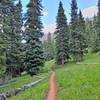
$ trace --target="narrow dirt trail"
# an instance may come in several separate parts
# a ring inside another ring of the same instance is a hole
[[[49,88],[48,95],[46,100],[56,100],[56,94],[57,90],[56,89],[56,77],[55,72],[52,72],[51,79],[50,77],[49,84]]]

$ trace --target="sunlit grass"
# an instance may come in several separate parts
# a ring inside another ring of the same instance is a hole
[[[4,87],[0,87],[0,93],[3,93],[11,90],[15,90],[16,88],[20,88],[20,87],[33,81],[35,81],[39,79],[39,78],[35,76],[33,77],[32,77],[29,75],[23,75],[23,76],[12,79],[16,81],[14,82],[12,82],[8,84],[4,84],[6,85]]]
[[[9,100],[45,100],[48,90],[48,84],[49,74],[48,74],[46,79],[37,85],[32,87],[33,88],[30,88],[24,91],[17,95],[10,98]]]
[[[57,86],[57,100],[100,100],[100,65],[98,64],[84,64],[87,63],[95,63],[100,62],[100,56],[97,54],[90,54],[85,57],[84,58],[83,64],[80,64],[80,65],[72,63],[73,62],[68,63],[59,69],[56,70]],[[46,95],[47,97],[48,87],[48,82],[50,74],[50,73],[46,72],[48,73],[41,73],[40,76],[45,76],[46,78],[46,79],[37,85],[24,91],[17,95],[10,98],[10,100],[45,100]],[[57,66],[59,65],[55,65],[55,61],[53,60],[52,60],[45,63],[45,68],[47,69],[52,67],[53,66],[59,67]],[[30,80],[32,81],[29,75],[25,76],[17,79],[23,81],[22,84],[25,84],[23,80],[25,79]],[[18,85],[17,83],[15,87],[19,86]],[[13,86],[11,83],[11,87],[13,88]],[[34,79],[33,80],[34,82]]]
[[[95,63],[100,63],[100,54],[98,53],[96,54],[89,54],[85,57],[84,58],[84,62]]]
[[[50,60],[52,61],[47,61],[45,64],[45,68],[50,68],[54,66],[55,64],[55,60]]]
[[[84,65],[80,64],[80,65],[69,63],[62,67],[64,68],[59,69],[56,71],[57,79],[57,86],[58,90],[57,95],[57,100],[100,100],[100,65],[98,64],[89,65],[83,64]],[[100,62],[100,56],[98,55],[92,54],[94,55],[88,55],[85,59],[84,63],[87,62],[91,63],[96,62]]]

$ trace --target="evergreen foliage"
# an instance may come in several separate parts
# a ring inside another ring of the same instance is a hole
[[[48,33],[47,38],[47,40],[43,40],[43,44],[44,52],[45,60],[49,61],[50,60],[54,59],[55,57],[54,44],[54,38],[50,35],[53,33]]]
[[[42,45],[42,42],[40,41],[40,37],[41,39],[43,35],[42,31],[43,25],[42,27],[41,16],[42,16],[41,13],[42,9],[41,0],[30,0],[29,4],[27,5],[28,9],[27,16],[26,26],[28,26],[27,30],[26,28],[26,33],[28,38],[27,43],[26,57],[25,61],[26,65],[25,69],[29,72],[35,71],[37,72],[42,66],[43,68],[44,60]]]
[[[71,41],[70,46],[71,44],[71,51],[70,49],[74,62],[82,61],[83,59],[84,54],[87,53],[87,49],[86,51],[87,46],[85,36],[85,21],[83,17],[81,10],[78,15],[78,11],[77,2],[76,0],[72,0],[71,9],[71,30],[72,28],[71,33]]]
[[[95,28],[97,35],[96,39],[93,46],[93,52],[97,52],[100,51],[100,0],[98,0],[98,11],[96,24]]]
[[[79,57],[79,46],[80,44],[78,38],[79,40],[78,29],[78,12],[77,1],[76,0],[72,0],[71,7],[71,42],[70,43],[71,47],[70,51],[72,55],[74,61],[77,62]]]
[[[74,61],[74,62],[78,62],[83,61],[84,54],[85,55],[86,55],[88,48],[92,48],[93,52],[97,52],[100,51],[100,0],[98,0],[98,11],[97,16],[94,16],[94,18],[88,19],[85,20],[82,14],[81,9],[78,14],[77,0],[72,0],[71,5],[71,21],[68,25],[67,20],[65,13],[62,2],[60,1],[57,15],[56,20],[56,30],[53,38],[50,32],[47,36],[47,40],[42,43],[41,39],[43,35],[42,28],[43,28],[42,21],[41,21],[43,6],[42,8],[41,0],[30,0],[28,5],[27,6],[28,10],[23,19],[22,12],[22,7],[21,0],[16,4],[11,0],[2,0],[2,2],[0,2],[0,77],[5,74],[5,76],[14,76],[21,75],[21,72],[26,71],[30,74],[32,75],[37,74],[38,71],[43,67],[45,59],[46,61],[50,60],[55,59],[57,63],[57,64],[64,65],[69,59]],[[26,32],[22,32],[22,26],[24,26]],[[26,43],[22,43],[22,39],[26,41]],[[74,59],[70,59],[71,57]]]
[[[12,14],[11,12],[12,16],[10,20],[11,22],[10,21],[10,26],[11,30],[10,28],[11,32],[10,37],[10,42],[11,46],[10,44],[7,54],[7,66],[8,66],[7,70],[9,71],[10,69],[10,73],[13,73],[13,76],[16,76],[16,74],[20,74],[21,73],[20,70],[21,65],[20,60],[21,62],[20,58],[21,60],[20,56],[21,52],[20,53],[21,45],[21,28],[23,23],[22,22],[22,13],[21,15],[22,9],[22,5],[20,0],[18,4],[14,6],[14,5],[13,3],[12,10]]]
[[[60,1],[59,6],[56,22],[57,24],[56,33],[55,31],[56,38],[55,36],[56,42],[56,61],[58,64],[62,64],[62,65],[66,63],[66,62],[69,58],[69,48],[68,41],[69,43],[68,34],[68,30],[67,19],[65,15],[62,2],[61,3]]]
[[[21,15],[22,9],[22,5],[20,0],[19,1],[19,3],[18,4],[14,6],[14,5],[13,1],[9,0],[5,1],[2,1],[1,6],[0,4],[1,8],[1,19],[0,17],[1,23],[1,31],[0,33],[3,34],[0,38],[4,40],[2,41],[5,42],[1,44],[3,44],[3,48],[6,48],[2,51],[6,53],[2,53],[6,55],[4,56],[6,60],[3,61],[5,61],[6,71],[5,69],[7,76],[9,73],[12,77],[13,74],[14,76],[20,72],[17,73],[17,69],[19,71],[21,66],[19,65],[20,63],[19,64],[20,60],[20,52],[21,54],[20,50],[21,46],[20,47],[21,41],[21,37],[20,33],[21,34],[22,21],[21,17],[22,19],[22,13]]]
[[[10,54],[10,49],[12,44],[12,37],[13,37],[12,24],[13,23],[14,16],[13,16],[13,9],[14,9],[13,2],[11,0],[8,0],[8,1],[2,1],[1,7],[2,6],[2,19],[3,19],[3,22],[2,25],[3,25],[2,31],[3,30],[3,32],[5,34],[5,39],[6,39],[7,48],[6,48],[6,56],[8,60],[9,57],[8,57],[8,54]],[[12,69],[12,66],[9,66],[10,65],[10,62],[9,65],[6,62],[7,66],[6,67],[8,67],[9,69]],[[11,70],[10,71],[11,72]],[[9,66],[9,67],[8,66]]]
[[[80,58],[79,56],[79,61],[82,61],[83,60],[83,56],[88,52],[87,50],[88,46],[86,42],[86,36],[85,38],[86,30],[85,21],[81,11],[79,12],[78,21],[78,31],[79,39],[78,37],[79,41],[79,52]]]

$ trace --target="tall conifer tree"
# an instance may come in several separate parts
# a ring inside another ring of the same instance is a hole
[[[22,21],[20,17],[21,15],[21,10],[22,6],[20,0],[19,2],[15,7],[13,1],[9,0],[7,1],[2,1],[2,6],[3,6],[5,10],[2,11],[4,11],[4,15],[3,15],[4,17],[3,22],[4,20],[3,24],[4,28],[3,26],[3,30],[6,35],[7,45],[8,43],[7,52],[7,56],[6,54],[7,58],[7,62],[6,63],[7,67],[6,71],[10,74],[15,75],[16,73],[17,68],[18,70],[19,64],[19,60],[20,62],[19,57],[20,52],[19,49],[20,43],[21,41],[19,40],[20,34],[22,23]]]
[[[28,9],[27,16],[27,20],[26,24],[28,27],[26,30],[27,35],[28,39],[27,44],[26,61],[25,60],[26,64],[26,70],[29,72],[31,72],[35,70],[36,71],[40,69],[43,65],[44,61],[42,46],[42,41],[41,43],[40,38],[43,36],[42,29],[41,15],[42,17],[41,13],[42,9],[41,0],[30,0],[29,4],[27,5]]]
[[[73,57],[73,59],[76,63],[79,57],[79,48],[78,35],[78,31],[77,33],[78,29],[78,12],[77,1],[76,0],[72,0],[71,7],[71,41],[70,46],[71,44],[71,50],[70,51]]]
[[[88,47],[86,42],[85,33],[86,35],[86,30],[85,21],[81,11],[79,12],[78,21],[78,34],[79,46],[79,50],[78,48],[79,52],[79,56],[80,54],[79,61],[82,61],[83,59],[84,54],[88,53],[87,52],[87,47]]]
[[[55,36],[56,42],[56,62],[59,64],[63,64],[61,65],[65,64],[69,57],[69,53],[68,38],[68,32],[67,19],[65,15],[62,2],[60,0],[59,7],[56,21],[57,25],[56,32],[55,31],[56,38]]]
[[[46,40],[43,40],[43,46],[45,59],[46,60],[48,61],[54,59],[55,57],[54,44],[54,37],[50,35],[52,34],[50,33],[48,33],[47,38]]]
[[[10,59],[14,58],[13,59],[13,61],[15,69],[15,74],[20,74],[21,73],[20,68],[21,70],[21,64],[22,66],[21,61],[21,52],[22,54],[21,50],[22,46],[21,48],[21,28],[23,24],[22,15],[22,5],[20,0],[19,0],[18,5],[17,3],[14,7],[14,13],[13,11],[14,17],[14,22],[13,20],[14,26],[13,24],[14,28],[13,31],[14,29],[14,41],[13,39],[14,43],[11,45],[13,45],[12,49],[13,47],[12,56]]]
[[[47,42],[48,42],[47,45],[48,45],[47,48],[48,56],[48,60],[52,60],[54,57],[54,49],[53,45],[54,47],[53,40],[53,39],[50,32],[49,34],[48,32],[48,36],[47,39],[48,37]]]
[[[6,42],[7,44],[6,35],[4,34],[3,27],[3,15],[4,17],[2,5],[0,5],[0,78],[3,78],[1,77],[5,71],[6,65],[6,55],[7,45]]]
[[[14,73],[13,72],[14,66],[12,65],[12,61],[8,59],[10,59],[11,50],[13,49],[11,49],[13,42],[12,44],[14,34],[12,24],[13,24],[14,16],[13,12],[14,6],[12,1],[10,0],[6,0],[8,1],[3,0],[1,4],[2,6],[3,11],[2,9],[3,15],[2,14],[3,18],[3,31],[5,35],[5,38],[7,42],[6,41],[7,47],[6,51],[7,50],[6,52],[7,56],[6,54],[7,60],[6,64],[7,70],[6,71],[10,74]]]
[[[98,11],[96,24],[96,30],[97,36],[95,42],[94,41],[93,51],[96,52],[100,51],[100,0],[98,0]]]

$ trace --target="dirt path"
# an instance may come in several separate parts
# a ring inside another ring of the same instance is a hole
[[[57,93],[56,86],[56,77],[55,72],[52,72],[51,79],[50,77],[49,84],[49,90],[48,95],[46,100],[56,100],[56,91]]]

